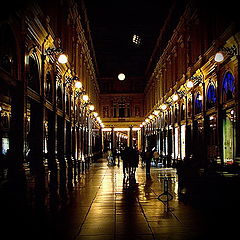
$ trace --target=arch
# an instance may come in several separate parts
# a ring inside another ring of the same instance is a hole
[[[223,102],[229,101],[229,100],[233,99],[235,88],[235,79],[233,75],[230,71],[229,71],[225,73],[223,79],[222,90],[222,94]]]
[[[207,93],[206,108],[209,109],[215,106],[216,104],[216,89],[213,83],[210,83],[208,86]]]

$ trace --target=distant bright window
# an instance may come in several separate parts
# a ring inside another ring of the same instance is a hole
[[[141,39],[139,35],[134,34],[133,36],[133,40],[132,38],[133,43],[137,46],[139,46],[141,42]]]

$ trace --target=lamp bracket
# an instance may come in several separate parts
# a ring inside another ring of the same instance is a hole
[[[229,55],[234,56],[238,55],[238,50],[236,46],[237,45],[233,45],[230,47],[220,47],[219,50],[220,51],[227,53]]]
[[[46,49],[45,54],[49,56],[50,55],[54,55],[57,54],[55,55],[63,53],[63,49],[61,48],[50,48],[50,47]]]

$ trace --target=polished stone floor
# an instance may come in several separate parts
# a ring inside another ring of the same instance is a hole
[[[193,240],[228,239],[237,239],[239,235],[238,227],[240,202],[235,191],[229,198],[224,192],[213,190],[214,194],[210,194],[209,191],[204,192],[205,196],[196,195],[195,200],[179,199],[178,192],[178,176],[175,169],[151,167],[151,179],[145,179],[145,168],[139,167],[136,172],[136,182],[130,182],[123,178],[122,166],[108,166],[105,160],[101,158],[97,163],[93,163],[89,170],[73,183],[70,189],[66,188],[62,197],[55,197],[53,201],[49,192],[45,193],[44,204],[35,204],[34,212],[27,202],[31,197],[19,196],[16,188],[14,194],[6,187],[1,188],[2,199],[5,190],[8,196],[5,201],[1,201],[1,219],[3,223],[1,233],[6,235],[5,239],[36,239],[89,240],[121,240],[125,239],[140,240]],[[164,176],[169,176],[169,191],[174,198],[168,204],[159,200],[158,196],[164,192]],[[56,196],[62,195],[58,188]],[[41,193],[37,196],[41,199]]]

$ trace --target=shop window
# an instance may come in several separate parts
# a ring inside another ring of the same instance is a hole
[[[46,75],[46,98],[50,101],[52,101],[52,94],[53,96],[52,91],[52,82],[51,73],[48,71]]]
[[[213,84],[210,84],[208,88],[207,95],[207,100],[206,105],[207,109],[214,107],[216,103],[216,90]]]
[[[223,100],[224,102],[229,100],[233,99],[234,89],[235,91],[234,81],[234,77],[231,72],[227,72],[224,76],[223,83]]]
[[[192,109],[192,102],[190,98],[188,101],[187,115],[189,119],[190,117],[191,119]]]
[[[61,109],[62,109],[62,90],[61,85],[58,85],[57,90],[57,107]]]
[[[181,120],[184,120],[185,118],[185,106],[183,103],[181,106]]]
[[[66,97],[66,114],[69,115],[70,115],[70,106],[69,95],[67,92]]]
[[[197,114],[201,112],[202,110],[202,96],[199,92],[196,94],[195,103],[195,114]]]
[[[177,122],[178,120],[178,109],[177,105],[175,105],[174,112],[174,122]]]

